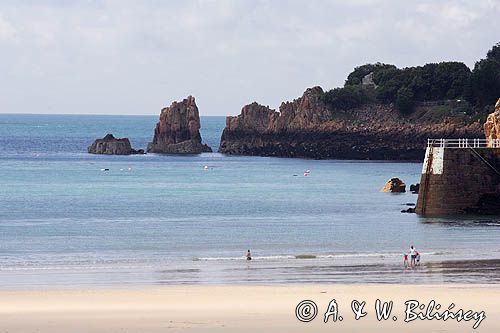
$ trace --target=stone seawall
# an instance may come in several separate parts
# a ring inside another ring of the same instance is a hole
[[[500,148],[462,148],[428,147],[423,167],[419,194],[415,213],[426,216],[439,216],[461,214],[500,214],[500,172]]]

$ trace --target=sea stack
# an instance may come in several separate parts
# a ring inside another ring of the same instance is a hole
[[[132,148],[130,142],[128,138],[116,138],[111,134],[107,134],[104,138],[100,139],[96,139],[92,145],[88,147],[88,153],[94,154],[117,155],[145,154],[143,149],[136,150]]]
[[[159,121],[156,126],[152,143],[148,144],[147,151],[153,153],[178,154],[198,154],[204,152],[212,152],[212,149],[207,145],[202,143],[201,135],[199,131],[200,127],[200,123],[199,112],[193,96],[189,96],[181,102],[174,101],[169,107],[162,108]]]

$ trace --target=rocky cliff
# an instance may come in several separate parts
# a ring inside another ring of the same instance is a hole
[[[198,108],[195,102],[195,98],[190,96],[180,102],[174,102],[168,107],[162,109],[159,121],[156,126],[152,143],[148,144],[147,151],[155,153],[184,154],[198,154],[204,152],[212,152],[211,148],[202,142],[201,136],[199,131],[200,127],[200,121]]]
[[[291,102],[282,103],[278,112],[267,107],[254,103],[244,106],[240,115],[226,118],[226,126],[222,135],[219,151],[227,154],[292,157],[323,159],[340,159],[421,160],[424,155],[427,138],[477,138],[483,136],[481,122],[461,112],[454,111],[453,107],[428,104],[419,106],[409,115],[403,115],[391,105],[371,104],[349,110],[332,110],[322,101],[323,91],[319,86],[306,90],[301,97]]]
[[[143,154],[144,150],[141,149],[137,150],[133,149],[128,138],[116,138],[111,134],[107,134],[104,138],[95,140],[92,145],[88,147],[88,153],[95,154],[118,155]]]
[[[484,125],[484,130],[486,138],[487,139],[500,139],[500,98],[499,98],[495,106],[495,110],[493,113],[489,114]]]

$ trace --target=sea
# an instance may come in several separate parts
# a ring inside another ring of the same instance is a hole
[[[411,193],[393,194],[379,192],[390,177],[399,177],[409,186],[420,181],[422,162],[322,160],[236,156],[227,156],[216,152],[225,122],[224,117],[201,117],[203,139],[215,152],[184,156],[151,154],[124,156],[88,155],[87,148],[94,140],[112,132],[117,137],[129,137],[134,148],[145,148],[152,137],[158,116],[36,115],[1,114],[0,119],[0,288],[12,289],[83,287],[117,287],[170,285],[295,284],[326,283],[391,283],[414,284],[452,283],[500,283],[500,216],[477,217],[424,218],[400,211],[416,203],[417,195]],[[409,269],[403,267],[403,256],[413,244],[421,254],[421,266]],[[246,250],[251,250],[253,261],[245,260]]]

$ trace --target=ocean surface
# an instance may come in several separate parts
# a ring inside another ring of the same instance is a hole
[[[120,286],[178,284],[387,283],[500,283],[500,217],[429,219],[399,212],[418,200],[415,194],[389,194],[378,191],[393,175],[402,178],[408,185],[420,181],[421,163],[362,161],[325,161],[279,158],[226,156],[216,153],[187,156],[158,155],[104,156],[87,154],[86,149],[95,139],[111,133],[118,137],[129,137],[134,148],[145,148],[151,138],[158,116],[8,115],[0,115],[0,288],[26,288],[80,286]],[[202,117],[202,137],[216,152],[225,122],[223,117]],[[422,254],[422,265],[417,269],[403,270],[403,255],[412,243]],[[248,262],[243,258],[247,249],[251,249],[255,260]],[[308,176],[304,176],[304,170],[312,170]]]

